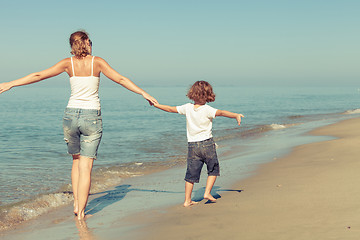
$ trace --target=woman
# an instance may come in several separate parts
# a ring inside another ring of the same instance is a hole
[[[45,79],[53,77],[65,72],[70,76],[71,94],[65,113],[63,122],[64,134],[64,138],[68,147],[68,153],[72,155],[73,159],[72,172],[71,172],[74,201],[74,212],[78,217],[79,220],[85,218],[85,208],[87,203],[91,182],[91,173],[93,165],[93,160],[96,159],[98,147],[102,136],[102,122],[98,92],[99,87],[100,73],[102,73],[108,78],[135,93],[140,94],[152,105],[158,101],[151,96],[132,82],[132,81],[116,72],[105,60],[99,57],[92,56],[92,43],[87,33],[83,31],[78,31],[71,34],[70,39],[71,53],[74,57],[64,59],[48,69],[38,72],[33,73],[22,78],[13,81],[0,84],[0,94],[14,87],[26,85],[38,82]]]

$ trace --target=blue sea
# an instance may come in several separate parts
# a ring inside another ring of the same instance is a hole
[[[0,96],[0,127],[0,230],[9,228],[17,223],[32,219],[57,207],[70,204],[72,200],[70,172],[72,159],[67,153],[66,145],[63,139],[62,118],[71,90],[65,87],[55,88],[33,85],[13,89]],[[117,85],[100,87],[104,134],[99,148],[98,159],[94,162],[94,167],[91,193],[97,193],[119,184],[124,180],[157,171],[161,171],[183,165],[186,161],[187,144],[186,139],[186,125],[184,116],[172,113],[167,113],[152,107],[141,97]],[[214,120],[213,134],[223,156],[228,151],[238,151],[246,156],[246,149],[256,151],[262,147],[260,139],[271,136],[273,132],[280,131],[284,132],[305,124],[321,125],[357,116],[360,112],[359,105],[360,90],[353,87],[265,87],[219,86],[215,85],[216,102],[208,104],[216,108],[244,114],[245,116],[239,128],[235,120],[219,117]],[[144,87],[145,90],[155,97],[160,103],[175,106],[189,102],[185,95],[189,86],[178,86],[176,87]]]

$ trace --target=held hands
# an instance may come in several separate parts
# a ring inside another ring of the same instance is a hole
[[[5,83],[0,83],[0,94],[11,89],[13,86],[8,82],[3,82]]]
[[[153,105],[158,103],[158,101],[150,95],[147,93],[143,93],[142,96],[148,101],[151,106],[153,106]]]

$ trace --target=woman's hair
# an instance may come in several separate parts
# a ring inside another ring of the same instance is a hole
[[[71,54],[72,54],[79,58],[84,57],[91,54],[91,41],[90,41],[88,33],[84,31],[79,31],[72,33],[69,39],[70,44],[71,48]]]
[[[187,97],[195,102],[196,102],[204,104],[208,102],[212,102],[215,101],[215,95],[213,91],[212,87],[208,82],[204,81],[197,81],[192,85],[187,94]]]

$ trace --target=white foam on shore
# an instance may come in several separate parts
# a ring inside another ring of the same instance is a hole
[[[282,129],[283,129],[287,128],[287,126],[282,124],[271,124],[270,127],[275,130]]]
[[[35,218],[45,213],[46,213],[55,208],[69,204],[73,199],[72,194],[68,193],[55,193],[53,194],[43,195],[31,200],[22,202],[11,206],[6,208],[1,209],[0,216],[0,231],[8,229],[18,224]]]
[[[345,114],[359,114],[360,113],[360,109],[354,109],[352,110],[348,110],[343,113]]]
[[[52,210],[69,204],[73,202],[72,187],[70,183],[60,187],[60,192],[43,194],[31,199],[25,200],[21,202],[3,206],[0,209],[0,232],[14,227],[22,223],[36,218]],[[120,184],[125,179],[145,175],[152,172],[164,170],[184,163],[185,158],[180,157],[164,162],[137,162],[123,163],[118,165],[98,168],[93,170],[90,194],[100,193],[112,187]]]

